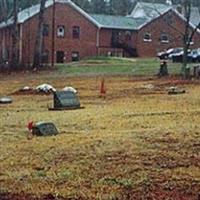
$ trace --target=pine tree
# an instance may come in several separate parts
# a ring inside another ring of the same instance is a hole
[[[91,11],[90,9],[91,13],[99,14],[103,14],[104,13],[105,15],[107,8],[107,4],[105,0],[91,0]]]

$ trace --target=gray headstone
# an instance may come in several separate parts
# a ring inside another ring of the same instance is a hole
[[[0,104],[8,104],[12,103],[12,98],[10,97],[1,97],[0,100]]]
[[[56,135],[58,134],[58,130],[57,129],[53,123],[45,122],[38,122],[40,123],[36,123],[33,128],[32,131],[33,135],[40,136],[49,136]]]
[[[54,107],[55,109],[70,108],[80,108],[80,102],[78,96],[74,92],[70,91],[58,91],[60,92],[55,92],[54,95]]]

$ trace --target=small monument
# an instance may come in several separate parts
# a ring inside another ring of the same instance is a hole
[[[54,106],[53,108],[49,108],[49,110],[64,110],[77,109],[81,108],[79,99],[77,94],[71,91],[56,91],[58,92],[54,92]]]

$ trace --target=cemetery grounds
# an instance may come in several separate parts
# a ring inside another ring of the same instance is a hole
[[[74,86],[79,92],[80,100],[85,109],[66,111],[48,111],[47,107],[52,104],[52,95],[11,95],[14,101],[12,105],[0,105],[0,199],[24,200],[43,199],[111,200],[123,200],[127,199],[140,200],[164,200],[168,199],[179,200],[199,200],[200,186],[200,83],[194,81],[184,82],[174,78],[158,79],[154,77],[137,77],[125,75],[108,76],[92,75],[76,76],[62,75],[55,72],[42,72],[44,73],[1,76],[0,83],[0,95],[10,94],[22,87],[28,85],[34,87],[42,83],[51,83],[56,89],[61,89],[66,86]],[[27,124],[31,121],[50,121],[56,125],[61,134],[51,137],[35,137],[27,140]],[[176,95],[168,95],[166,89],[173,84],[186,89],[186,94]],[[105,77],[106,98],[99,98],[99,89],[101,78]]]

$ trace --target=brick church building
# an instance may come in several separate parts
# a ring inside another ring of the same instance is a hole
[[[44,13],[43,40],[43,50],[42,59],[44,63],[51,63],[53,59],[57,63],[64,63],[78,60],[83,58],[100,55],[107,55],[133,57],[135,56],[144,57],[148,57],[155,56],[158,51],[174,47],[181,47],[182,45],[185,19],[177,10],[171,7],[157,4],[159,11],[159,15],[154,12],[149,12],[153,10],[150,6],[144,3],[138,3],[132,12],[129,16],[118,16],[104,15],[88,14],[70,0],[55,0],[55,6],[52,0],[47,0]],[[19,12],[18,17],[18,26],[20,38],[18,44],[20,63],[27,65],[33,63],[33,54],[38,24],[38,17],[40,5],[36,5]],[[14,20],[10,19],[0,24],[0,62],[9,62],[11,53],[12,40],[11,31],[11,26]],[[200,47],[200,33],[198,30],[194,37],[191,47],[194,48]],[[195,25],[191,23],[191,30]]]

